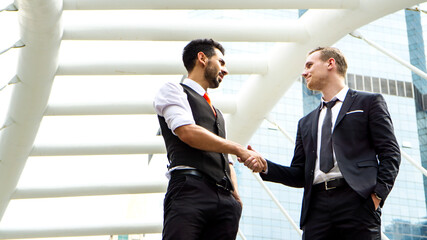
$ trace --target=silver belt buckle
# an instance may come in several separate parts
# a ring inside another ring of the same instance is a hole
[[[325,181],[325,190],[329,190],[337,188],[335,187],[328,187],[328,182],[335,180],[336,179],[332,179]]]

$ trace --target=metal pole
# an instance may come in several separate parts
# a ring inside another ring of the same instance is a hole
[[[427,74],[423,71],[414,66],[406,61],[405,61],[399,57],[387,50],[375,43],[364,37],[363,35],[356,31],[350,33],[350,35],[356,38],[358,38],[364,41],[368,44],[391,58],[409,69],[416,74],[423,78],[427,80]]]
[[[297,224],[296,224],[288,213],[280,203],[278,200],[271,191],[266,185],[259,175],[255,173],[253,173],[254,176],[258,181],[270,197],[277,206],[279,209],[285,216],[295,230],[302,236],[302,232],[299,228]]]

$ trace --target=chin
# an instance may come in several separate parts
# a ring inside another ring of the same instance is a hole
[[[218,88],[220,84],[220,82],[216,81],[217,82],[213,82],[211,83],[209,88]]]
[[[309,82],[310,83],[306,83],[308,84],[306,85],[309,90],[315,91],[319,91],[317,87]]]
[[[215,87],[219,87],[219,86],[222,81],[220,78],[217,78],[215,82],[213,83],[217,86]]]

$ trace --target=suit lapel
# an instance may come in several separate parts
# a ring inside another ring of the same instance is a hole
[[[314,115],[312,119],[312,140],[314,144],[314,145],[317,149],[317,139],[318,127],[318,123],[320,112],[320,104],[314,112]]]
[[[352,105],[357,95],[357,92],[351,89],[349,89],[344,101],[341,108],[334,126],[334,128],[338,125],[348,111]]]
[[[312,136],[311,142],[312,140],[313,151],[308,152],[306,157],[307,163],[307,165],[311,167],[308,169],[314,170],[315,166],[315,162],[317,153],[317,149],[318,125],[319,118],[320,112],[320,105],[312,112],[311,123],[311,138]],[[314,180],[313,179],[314,175],[312,175],[310,181]]]

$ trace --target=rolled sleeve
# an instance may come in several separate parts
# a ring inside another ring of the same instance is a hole
[[[181,85],[173,83],[166,83],[159,91],[155,97],[153,105],[154,105],[155,110],[158,115],[164,117],[167,124],[169,128],[175,135],[175,129],[181,126],[192,124],[195,124],[194,118],[186,95]]]

